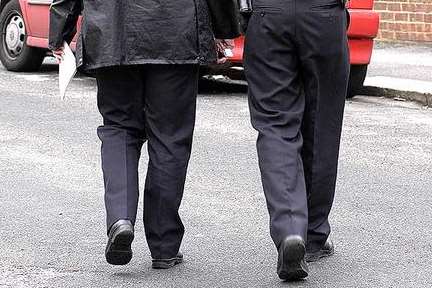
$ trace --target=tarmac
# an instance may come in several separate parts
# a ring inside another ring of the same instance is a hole
[[[276,250],[269,236],[267,210],[260,180],[255,147],[256,132],[251,128],[244,86],[224,83],[208,83],[198,96],[197,118],[193,151],[181,213],[186,229],[182,250],[185,255],[186,263],[168,271],[155,271],[150,268],[151,263],[141,221],[136,225],[137,237],[133,244],[134,258],[128,266],[114,267],[106,264],[103,254],[106,238],[103,201],[103,184],[100,166],[100,145],[95,129],[101,122],[96,106],[95,81],[81,75],[73,80],[70,91],[65,101],[59,99],[57,88],[57,67],[46,64],[39,73],[10,73],[0,66],[0,219],[0,287],[14,288],[109,287],[327,287],[355,288],[432,287],[432,193],[432,110],[401,97],[403,93],[417,93],[411,85],[395,91],[391,98],[357,96],[347,101],[342,140],[338,182],[334,207],[331,214],[332,238],[336,245],[336,255],[310,266],[311,274],[307,280],[293,283],[283,283],[276,276]],[[388,77],[394,81],[431,81],[432,73],[426,47],[378,44],[370,67],[368,81],[374,77]],[[140,170],[141,177],[145,176],[147,157],[144,152]],[[383,89],[383,81],[378,81],[377,89]],[[409,60],[396,55],[411,55]],[[142,215],[142,200],[138,218]]]

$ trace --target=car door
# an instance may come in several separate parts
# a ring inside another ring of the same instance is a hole
[[[27,44],[30,46],[46,48],[48,47],[49,16],[49,7],[53,0],[20,0],[20,4],[23,14],[27,32]]]
[[[34,47],[48,48],[49,24],[49,10],[52,0],[20,0],[21,8],[23,12],[25,19],[28,37],[27,40],[27,44]],[[72,49],[75,49],[75,45],[77,36],[75,36],[72,45]],[[81,20],[78,21],[80,27]]]

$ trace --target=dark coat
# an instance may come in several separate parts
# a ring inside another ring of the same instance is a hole
[[[236,38],[239,34],[239,21],[237,15],[237,6],[233,0],[92,0],[53,0],[50,11],[50,24],[49,47],[52,51],[62,46],[63,41],[70,42],[76,33],[76,24],[79,14],[83,12],[83,19],[81,31],[77,46],[77,64],[86,70],[91,70],[103,67],[121,65],[148,64],[209,64],[216,60],[214,37],[221,38]]]

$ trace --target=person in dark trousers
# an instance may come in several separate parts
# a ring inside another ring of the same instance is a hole
[[[131,244],[133,240],[139,193],[138,176],[138,165],[143,144],[147,139],[149,160],[144,192],[144,223],[146,236],[153,260],[152,268],[169,268],[181,262],[183,257],[179,250],[184,232],[184,228],[178,212],[183,193],[188,163],[190,157],[194,127],[199,65],[216,62],[223,49],[231,47],[229,41],[215,39],[232,39],[239,35],[237,7],[233,0],[171,0],[161,1],[141,0],[106,1],[100,0],[53,0],[50,11],[50,28],[49,47],[61,62],[63,42],[70,42],[75,35],[78,16],[82,13],[83,19],[76,52],[78,66],[83,70],[96,75],[98,91],[97,98],[98,107],[103,119],[103,125],[96,130],[102,143],[101,154],[105,188],[108,240],[105,255],[108,262],[115,265],[126,265],[132,258]]]
[[[270,217],[270,233],[279,253],[277,267],[279,278],[286,280],[298,280],[308,276],[308,268],[305,260],[315,261],[322,257],[333,254],[333,245],[328,238],[330,231],[328,218],[334,198],[342,123],[349,71],[349,55],[346,29],[348,20],[344,0],[253,0],[253,12],[247,27],[244,61],[246,75],[249,85],[249,100],[252,125],[258,132],[257,148],[262,181]]]

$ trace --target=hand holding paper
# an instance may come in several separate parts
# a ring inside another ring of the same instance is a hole
[[[63,101],[65,98],[66,90],[69,84],[75,75],[77,70],[76,64],[76,60],[74,55],[68,44],[64,41],[63,52],[63,56],[59,65],[59,84],[60,96]]]

